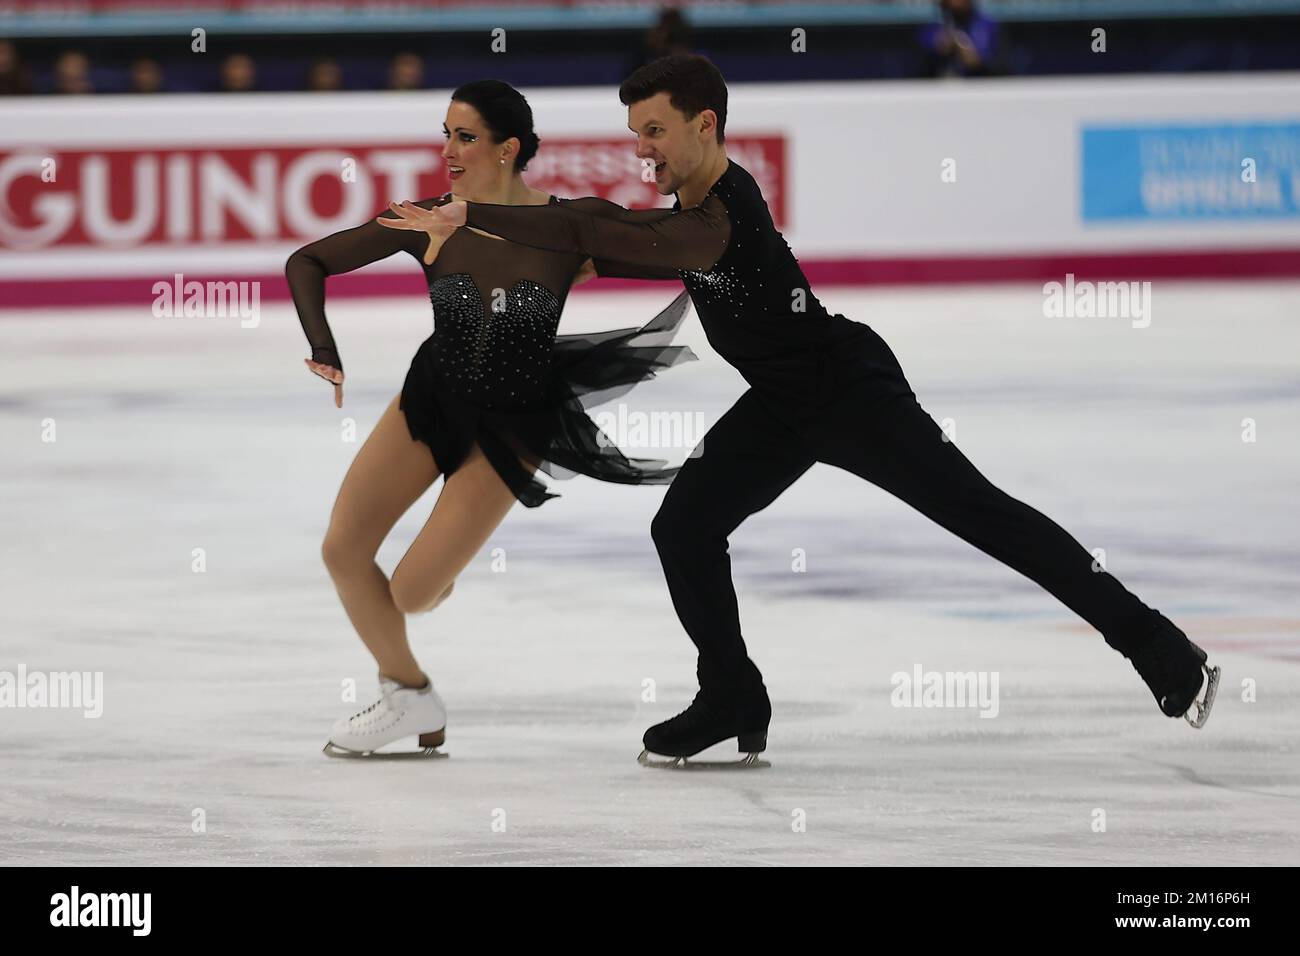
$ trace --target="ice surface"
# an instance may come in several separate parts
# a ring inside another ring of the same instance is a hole
[[[774,699],[767,771],[669,774],[636,765],[642,730],[686,706],[694,692],[693,649],[675,619],[647,530],[663,490],[563,481],[559,500],[513,512],[440,609],[409,621],[412,644],[449,705],[448,761],[379,763],[329,760],[319,752],[334,718],[360,708],[339,699],[343,681],[357,680],[361,706],[374,697],[374,667],[348,624],[319,558],[319,544],[340,479],[430,327],[426,302],[337,300],[329,310],[349,376],[342,412],[300,362],[307,352],[290,306],[267,305],[255,330],[230,319],[152,319],[146,306],[93,313],[0,312],[0,482],[0,670],[104,672],[104,712],[0,708],[0,862],[9,864],[842,863],[963,864],[1295,864],[1300,862],[1300,637],[1296,489],[1300,484],[1300,284],[1155,283],[1150,329],[1117,319],[1044,319],[1038,286],[893,290],[822,289],[827,306],[874,326],[894,348],[928,412],[955,420],[957,445],[997,484],[1059,521],[1145,601],[1172,616],[1225,670],[1215,714],[1202,732],[1161,716],[1132,667],[1047,594],[865,482],[821,465],[732,537],[733,562],[747,637]],[[628,400],[636,408],[702,411],[710,424],[744,390],[741,378],[710,351],[693,317],[686,334],[702,361],[670,371]],[[924,670],[997,672],[999,712],[891,707],[891,674]],[[673,295],[663,292],[576,295],[565,318],[566,330],[640,324]],[[390,572],[435,500],[438,485],[400,522],[378,557]],[[358,443],[340,441],[340,420],[356,417]],[[206,549],[206,573],[191,571],[193,548]],[[504,549],[506,572],[493,572],[491,549]],[[54,419],[58,441],[42,442],[43,420]],[[1245,418],[1254,419],[1258,441],[1241,441]],[[791,571],[796,548],[806,554],[807,572]],[[205,812],[206,832],[192,832],[194,810]]]

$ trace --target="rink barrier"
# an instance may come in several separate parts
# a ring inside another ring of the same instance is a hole
[[[979,258],[806,260],[800,263],[815,291],[818,286],[867,286],[1006,283],[1059,281],[1066,273],[1094,281],[1170,279],[1183,280],[1280,279],[1300,277],[1300,249],[1265,249],[1261,250],[1203,250],[1161,254],[1151,252]],[[54,279],[0,280],[0,307],[17,309],[144,305],[153,302],[155,277],[108,277],[76,282]],[[425,296],[428,292],[418,271],[401,274],[365,272],[330,277],[328,291],[331,298]],[[261,283],[260,301],[285,301],[291,297],[282,274],[248,275],[186,273],[186,279],[204,282],[255,281]],[[663,283],[621,279],[597,279],[574,290],[574,294],[647,289]]]
[[[1068,272],[1096,277],[1246,278],[1300,275],[1300,74],[1279,73],[942,83],[735,84],[729,105],[728,150],[759,182],[775,221],[815,284],[877,284],[1054,280]],[[439,195],[448,188],[436,133],[448,92],[429,91],[396,98],[388,94],[224,96],[80,97],[0,103],[0,307],[137,300],[137,288],[177,273],[264,281],[268,299],[283,294],[279,271],[293,249],[373,215],[391,198]],[[531,184],[560,196],[600,195],[627,207],[663,203],[643,174],[613,89],[578,88],[529,91],[544,146],[525,174]],[[405,290],[411,263],[393,259],[331,283],[343,295]],[[835,149],[827,148],[827,129],[836,130]]]

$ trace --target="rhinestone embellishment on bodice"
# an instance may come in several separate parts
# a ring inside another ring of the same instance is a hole
[[[517,404],[544,392],[562,305],[550,290],[531,280],[521,279],[505,290],[492,290],[487,305],[470,275],[457,273],[439,277],[428,285],[434,312],[434,339],[440,369],[454,389],[486,404]]]

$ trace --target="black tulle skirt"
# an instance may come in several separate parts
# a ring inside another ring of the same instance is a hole
[[[689,296],[685,291],[651,321],[639,328],[556,336],[549,373],[540,397],[521,406],[507,407],[474,403],[451,387],[442,372],[437,342],[433,336],[416,351],[399,400],[412,438],[428,445],[442,475],[451,475],[464,462],[475,443],[521,503],[533,508],[556,496],[537,478],[536,471],[557,479],[583,475],[603,481],[627,484],[667,484],[681,468],[659,459],[628,458],[588,415],[587,409],[619,397],[659,371],[697,358],[689,347],[669,345],[689,309]]]

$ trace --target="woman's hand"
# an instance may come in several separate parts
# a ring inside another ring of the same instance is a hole
[[[310,371],[334,384],[335,401],[336,407],[341,408],[342,404],[344,374],[341,370],[325,364],[315,362],[309,359],[303,360]]]
[[[465,225],[467,213],[465,201],[456,201],[440,206],[435,206],[427,210],[408,201],[390,202],[389,207],[399,218],[378,217],[377,222],[388,228],[425,232],[431,239],[423,259],[426,265],[432,264],[441,246],[457,228]]]

